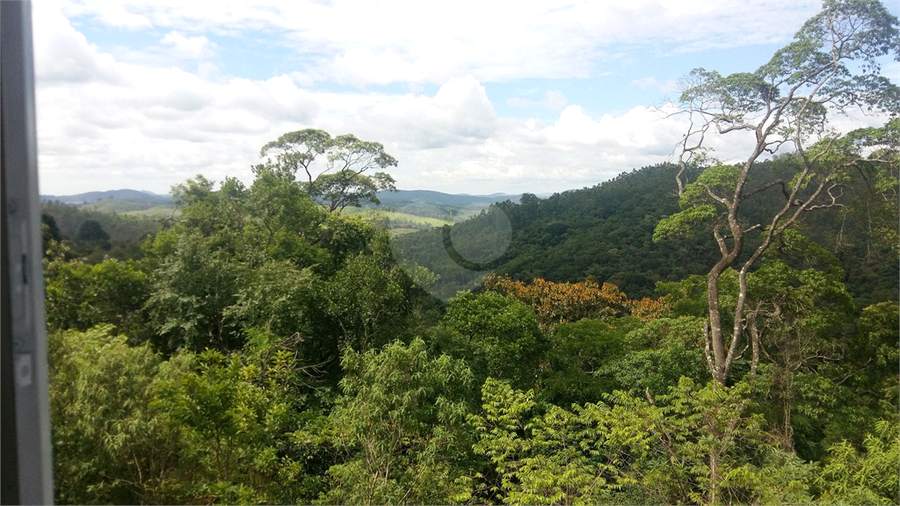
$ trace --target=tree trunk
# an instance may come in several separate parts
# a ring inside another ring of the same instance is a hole
[[[714,450],[710,450],[710,479],[709,504],[717,504],[719,500],[718,495],[719,473],[719,454]]]

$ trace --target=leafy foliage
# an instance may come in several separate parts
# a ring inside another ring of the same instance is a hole
[[[611,403],[573,404],[571,411],[553,405],[544,413],[539,412],[533,393],[514,390],[508,384],[488,379],[483,388],[483,414],[469,417],[480,436],[474,450],[491,458],[498,479],[483,486],[509,504],[591,504],[613,502],[690,503],[810,502],[809,488],[816,469],[802,463],[795,457],[769,446],[760,415],[743,415],[750,391],[746,383],[729,388],[711,382],[703,387],[685,377],[665,395],[643,399],[617,391],[608,397]]]
[[[711,229],[720,256],[708,269],[709,364],[714,378],[724,385],[728,380],[746,322],[747,276],[763,254],[810,211],[839,207],[844,186],[854,178],[860,165],[896,163],[896,145],[867,158],[856,139],[872,136],[869,128],[840,137],[829,127],[829,115],[860,109],[895,115],[900,111],[900,88],[881,75],[877,60],[895,49],[900,38],[900,22],[878,2],[855,0],[826,0],[822,12],[806,22],[789,45],[777,51],[770,62],[751,73],[737,73],[726,76],[698,67],[684,79],[680,101],[689,126],[679,145],[679,171],[675,177],[681,212],[660,221],[655,235],[657,239],[690,230],[689,225],[712,217]],[[703,169],[693,182],[687,182],[687,171],[698,155],[707,157],[706,134],[711,131],[736,138],[744,133],[752,143],[745,160],[738,166],[712,165]],[[773,154],[789,143],[797,152],[790,158],[788,178],[761,182],[752,181],[759,170],[757,160],[765,153]],[[719,290],[719,277],[734,264],[738,266],[739,296],[731,313],[732,327],[729,332],[723,324]],[[756,221],[744,211],[744,202],[778,185],[785,199],[774,204]],[[764,234],[758,245],[745,242],[745,235],[760,229]],[[875,136],[884,139],[892,137],[880,132]],[[895,129],[890,122],[881,131]],[[753,340],[754,351],[758,351],[759,343]],[[741,258],[747,247],[750,256]]]
[[[55,492],[56,500],[61,503],[88,504],[111,502],[126,504],[151,503],[171,503],[189,501],[173,480],[183,442],[178,428],[165,410],[154,407],[154,391],[160,375],[161,359],[145,345],[137,347],[128,346],[124,335],[114,336],[108,326],[95,328],[86,332],[67,331],[49,334],[50,388]]]
[[[546,337],[540,329],[535,315],[529,307],[511,297],[490,292],[477,295],[462,293],[451,302],[441,323],[442,330],[450,331],[439,334],[435,344],[439,351],[467,361],[479,383],[490,377],[509,380],[516,386],[527,387],[534,385],[538,366],[547,345]]]
[[[363,174],[374,169],[384,169],[397,165],[397,160],[384,152],[383,145],[377,142],[363,141],[350,134],[332,138],[328,133],[320,130],[309,129],[287,133],[265,145],[260,152],[261,156],[270,156],[265,164],[258,166],[256,170],[270,170],[291,181],[299,175],[301,185],[309,197],[324,204],[332,212],[349,206],[358,207],[364,202],[379,203],[376,192],[384,190],[395,190],[395,180],[386,172],[376,172],[371,175]],[[327,161],[325,170],[316,167],[316,158],[325,154]],[[274,161],[270,155],[275,155]]]
[[[796,40],[756,72],[724,76],[700,69],[689,75],[686,99],[713,129],[739,131],[774,106],[782,112],[763,125],[770,152],[790,138],[799,152],[737,166],[721,165],[688,133],[680,165],[649,166],[598,186],[545,199],[525,194],[517,205],[506,201],[455,227],[407,234],[393,245],[384,230],[333,210],[370,201],[394,180],[374,170],[397,165],[380,144],[316,130],[293,131],[266,145],[250,186],[230,177],[218,184],[200,175],[172,188],[178,211],[138,248],[144,222],[103,218],[91,211],[48,204],[44,226],[52,424],[57,503],[550,504],[897,503],[900,330],[896,266],[897,121],[835,137],[825,128],[829,108],[799,94],[824,92],[833,107],[895,108],[896,89],[873,72],[874,57],[896,47],[896,22],[877,2],[827,1],[823,13],[804,25]],[[442,279],[444,301],[460,287],[472,288],[443,303],[422,288]],[[88,224],[83,242],[67,240],[89,219],[110,234],[106,242]],[[729,345],[713,351],[716,326],[736,329]],[[411,265],[421,258],[441,255],[440,271]],[[839,52],[822,51],[829,35],[842,37]],[[861,67],[845,67],[843,56],[855,58]],[[720,351],[728,357],[728,368],[718,368]],[[396,252],[412,253],[398,266]],[[668,184],[677,173],[677,195]]]
[[[664,301],[645,298],[638,300],[630,300],[613,283],[603,283],[602,287],[591,279],[582,283],[552,283],[539,278],[534,279],[530,285],[515,281],[508,277],[491,276],[484,280],[485,288],[514,297],[532,307],[538,317],[541,327],[546,330],[550,330],[561,323],[572,322],[587,318],[617,317],[630,313],[647,320],[660,317],[666,311]]]
[[[475,452],[486,456],[491,460],[499,480],[493,484],[487,483],[487,492],[507,504],[594,504],[608,502],[611,494],[619,485],[615,479],[615,468],[608,460],[604,446],[605,441],[593,405],[583,409],[574,405],[574,413],[554,406],[544,415],[535,415],[534,391],[524,392],[512,389],[509,384],[488,378],[483,388],[483,414],[470,416],[470,421],[480,437],[473,447]]]
[[[65,260],[66,247],[57,243],[51,250],[44,262],[47,323],[51,330],[68,329],[85,330],[102,323],[114,325],[118,331],[139,338],[147,334],[143,305],[150,293],[150,283],[147,275],[138,263],[130,260],[123,262],[111,258],[95,265],[90,265],[79,260]]]
[[[438,504],[464,502],[468,496],[468,484],[463,473],[465,458],[469,450],[470,440],[465,423],[468,410],[465,400],[473,378],[465,363],[445,356],[429,358],[424,341],[415,338],[408,346],[398,342],[364,353],[348,351],[341,360],[346,374],[341,383],[342,394],[329,418],[336,444],[347,459],[329,469],[330,489],[321,499],[327,504]]]
[[[896,419],[879,421],[874,432],[866,435],[864,442],[864,452],[860,453],[846,441],[836,444],[829,449],[829,456],[817,483],[824,489],[821,499],[822,503],[835,504],[894,504],[900,501],[900,488],[898,490],[897,467],[900,462],[900,432]]]

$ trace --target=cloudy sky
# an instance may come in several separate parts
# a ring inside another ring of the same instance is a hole
[[[530,1],[501,2],[460,0],[442,4],[421,1],[237,0],[35,0],[33,11],[41,193],[59,195],[127,187],[168,194],[170,187],[200,172],[215,181],[231,175],[249,182],[262,145],[288,131],[312,127],[380,142],[400,163],[392,172],[400,189],[431,189],[454,193],[544,193],[595,185],[627,170],[669,160],[685,125],[680,118],[666,118],[680,77],[697,66],[724,73],[751,71],[767,61],[822,4],[817,1],[724,0]],[[732,139],[727,143],[714,141],[720,159],[737,159],[747,143]],[[900,83],[900,67],[891,61],[883,71]],[[896,0],[884,3],[897,15]]]

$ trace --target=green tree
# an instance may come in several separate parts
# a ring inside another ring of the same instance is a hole
[[[540,373],[540,398],[561,406],[568,406],[574,403],[594,402],[602,398],[603,394],[610,392],[615,388],[622,388],[617,380],[601,374],[602,367],[626,355],[629,348],[626,334],[640,325],[640,321],[635,318],[627,317],[602,320],[583,319],[573,323],[562,323],[549,336],[549,347],[545,356],[546,368]]]
[[[878,58],[898,48],[898,21],[878,2],[858,0],[825,0],[822,12],[807,21],[795,36],[795,41],[776,52],[771,61],[752,72],[722,76],[716,72],[696,68],[685,80],[681,101],[691,125],[680,144],[680,170],[676,176],[681,212],[664,219],[657,225],[655,240],[683,232],[700,223],[710,223],[721,256],[707,275],[709,333],[711,373],[717,382],[725,384],[738,353],[746,320],[747,276],[762,254],[805,214],[816,209],[836,206],[843,185],[862,162],[886,165],[896,162],[891,150],[877,150],[866,159],[863,138],[888,138],[882,135],[849,134],[840,138],[829,128],[828,115],[859,108],[897,113],[900,90],[879,72]],[[704,170],[694,182],[686,185],[686,169],[690,163],[702,162],[707,150],[705,142],[711,130],[723,135],[749,134],[753,145],[745,161],[736,166],[714,165]],[[754,170],[758,157],[787,145],[792,145],[797,154],[789,159],[794,171],[792,179],[766,181]],[[733,311],[733,327],[730,332],[723,327],[718,283],[721,274],[739,260],[739,296]],[[763,221],[748,223],[743,208],[747,200],[777,186],[786,197]],[[742,257],[747,235],[761,229],[763,237],[748,257]]]
[[[900,378],[897,373],[897,365],[900,360],[900,343],[897,338],[900,333],[900,308],[896,302],[885,302],[865,307],[840,347],[840,361],[829,361],[817,368],[816,373],[798,376],[795,424],[797,451],[804,457],[822,460],[830,447],[845,440],[856,448],[863,448],[865,433],[876,433],[876,420],[890,419],[900,412]]]
[[[333,137],[321,130],[308,129],[287,133],[262,147],[260,155],[268,159],[264,165],[282,176],[294,180],[301,171],[299,184],[313,200],[321,201],[330,211],[341,210],[348,206],[358,207],[364,202],[379,203],[376,193],[382,190],[395,190],[395,181],[388,173],[379,171],[367,174],[375,170],[397,166],[397,160],[385,152],[382,143],[361,140],[350,134]],[[326,155],[325,163],[315,164],[320,155]]]
[[[99,222],[92,220],[86,220],[80,227],[76,237],[78,241],[91,242],[100,242],[109,240],[109,234],[105,231],[103,229]]]
[[[684,377],[703,383],[709,379],[708,370],[699,349],[703,340],[703,320],[694,317],[662,318],[650,321],[628,332],[623,338],[621,351],[608,357],[594,372],[596,379],[607,385],[607,392],[614,390],[628,391],[634,395],[664,395]]]
[[[230,306],[223,311],[225,317],[236,320],[245,331],[256,328],[277,336],[286,337],[296,335],[303,340],[309,339],[311,333],[309,315],[311,308],[310,301],[314,298],[318,278],[309,268],[299,269],[288,261],[270,261],[250,273],[248,281],[245,286],[239,288],[234,305]]]
[[[434,346],[440,351],[465,360],[471,367],[478,383],[489,377],[508,380],[516,387],[527,388],[534,386],[537,376],[538,366],[547,348],[547,338],[539,327],[536,316],[530,307],[512,297],[489,291],[478,295],[466,292],[452,300],[440,325],[443,331],[435,334]]]
[[[865,232],[865,257],[867,261],[879,261],[879,250],[891,251],[895,259],[900,253],[900,241],[897,224],[900,219],[898,200],[900,196],[900,178],[898,174],[900,163],[900,118],[893,118],[882,128],[865,128],[854,131],[850,140],[855,144],[872,151],[867,160],[861,160],[857,165],[859,184],[852,188],[854,194],[848,208],[844,210],[843,219],[851,218],[850,223],[859,223]],[[841,231],[836,240],[836,248],[850,239]]]
[[[302,352],[317,363],[332,359],[335,373],[341,344],[354,341],[353,346],[380,346],[390,339],[381,335],[389,327],[397,327],[410,311],[405,299],[410,284],[390,255],[387,235],[361,220],[323,211],[295,182],[292,172],[266,165],[254,167],[255,182],[248,188],[235,178],[226,178],[216,190],[215,183],[199,175],[172,189],[182,215],[173,227],[157,235],[145,249],[154,287],[145,307],[157,329],[159,347],[170,352],[182,346],[197,352],[207,347],[231,351],[242,347],[251,327],[286,338],[296,333],[303,335]]]
[[[770,361],[766,371],[772,387],[770,393],[779,409],[772,413],[772,424],[776,430],[783,448],[790,451],[794,449],[794,416],[797,402],[809,402],[815,405],[817,400],[802,398],[803,385],[818,381],[809,377],[821,374],[820,368],[840,358],[842,345],[843,327],[853,310],[853,302],[843,283],[844,274],[837,262],[828,252],[807,241],[794,231],[787,230],[778,251],[780,258],[766,258],[756,270],[748,275],[748,307],[746,322],[751,349],[750,373],[755,373],[761,355]],[[823,269],[812,267],[796,269],[790,266],[789,250],[798,251],[808,259],[825,256],[825,265]]]
[[[348,349],[341,361],[346,374],[341,381],[342,394],[329,417],[330,431],[345,460],[329,469],[330,489],[320,500],[328,504],[444,504],[465,502],[469,496],[469,483],[464,474],[471,441],[466,424],[468,409],[466,397],[471,388],[472,376],[464,362],[445,356],[430,358],[423,340],[414,339],[408,346],[398,342],[385,346],[381,351],[370,350],[362,354]]]
[[[619,391],[607,396],[607,402],[573,405],[570,411],[552,405],[542,410],[534,401],[534,393],[514,390],[506,383],[489,379],[483,387],[483,413],[469,418],[479,435],[474,451],[491,459],[496,478],[482,477],[482,486],[502,501],[513,504],[577,504],[618,503],[677,504],[760,503],[771,504],[812,502],[811,488],[816,468],[771,445],[760,414],[745,414],[750,400],[750,386],[743,382],[727,388],[713,381],[703,386],[683,377],[667,394],[635,396]]]
[[[341,331],[340,348],[349,347],[358,351],[377,349],[402,333],[411,310],[406,294],[408,279],[389,257],[382,255],[360,254],[347,260],[339,271],[324,284],[325,312]]]
[[[900,486],[897,479],[897,470],[900,465],[900,428],[896,418],[890,420],[879,420],[874,431],[866,435],[864,443],[864,451],[860,452],[846,441],[833,445],[829,450],[829,455],[817,481],[823,490],[820,500],[820,504],[858,504],[887,505],[900,503]]]
[[[45,257],[51,242],[58,242],[62,241],[62,237],[56,222],[55,218],[51,215],[42,212],[41,217],[42,247]]]
[[[215,350],[207,350],[199,354],[182,354],[169,361],[180,369],[180,374],[168,375],[158,385],[152,406],[165,412],[177,422],[185,442],[183,465],[190,470],[183,485],[194,502],[238,504],[255,503],[276,503],[289,504],[307,502],[311,498],[304,496],[303,464],[296,460],[298,453],[292,435],[301,425],[298,415],[304,406],[298,389],[300,369],[292,352],[276,349],[250,360],[239,353],[225,355]]]
[[[163,242],[173,239],[174,251],[158,258],[159,266],[154,272],[153,290],[146,303],[147,310],[158,331],[157,344],[161,349],[169,352],[182,348],[198,351],[208,348],[227,349],[239,349],[244,343],[236,321],[227,317],[225,310],[237,302],[239,289],[244,285],[248,276],[248,265],[237,258],[229,250],[233,245],[220,249],[215,248],[216,238],[205,238],[194,232],[190,231],[181,235],[174,234],[170,237],[157,237],[157,246],[161,247]]]
[[[482,389],[483,414],[470,416],[469,421],[477,432],[478,439],[473,448],[476,453],[487,457],[493,466],[495,479],[480,477],[486,482],[480,487],[488,500],[498,500],[508,504],[595,504],[612,502],[611,492],[618,488],[617,471],[604,449],[605,439],[592,404],[583,409],[576,404],[571,412],[553,405],[542,415],[537,412],[533,390],[525,392],[512,389],[508,383],[488,378]]]
[[[98,324],[110,324],[115,326],[116,330],[138,340],[146,338],[149,332],[143,307],[151,288],[150,280],[139,262],[108,259],[93,266],[78,260],[65,260],[65,247],[61,246],[50,251],[44,263],[47,321],[50,330],[72,329],[84,331]]]
[[[301,268],[313,266],[330,266],[327,252],[321,243],[320,236],[328,227],[325,214],[306,194],[295,182],[291,175],[282,173],[271,167],[265,166],[256,166],[253,170],[255,178],[248,195],[248,216],[244,223],[244,240],[256,250],[254,261],[275,260],[289,261]]]
[[[100,326],[86,332],[66,331],[49,334],[50,407],[52,426],[55,502],[62,504],[91,504],[102,503],[133,504],[190,502],[192,498],[180,489],[181,458],[186,449],[179,427],[171,419],[167,410],[158,408],[153,404],[160,375],[161,359],[146,345],[134,347],[127,345],[126,335],[115,335],[110,326]]]
[[[265,165],[276,171],[281,177],[294,181],[298,176],[298,172],[302,169],[305,177],[300,176],[307,185],[307,189],[311,188],[318,175],[313,165],[318,157],[327,151],[332,141],[332,136],[323,130],[311,129],[285,133],[277,139],[266,144],[260,151],[260,157],[270,157]],[[274,160],[270,159],[274,155]]]
[[[182,348],[199,351],[208,347],[222,349],[238,349],[244,344],[237,323],[226,317],[225,310],[236,302],[238,289],[246,283],[249,270],[263,259],[256,253],[259,242],[245,236],[245,228],[250,216],[248,208],[250,193],[239,180],[227,178],[216,192],[214,182],[199,175],[172,188],[173,197],[181,214],[176,224],[145,245],[146,261],[152,270],[152,290],[145,307],[156,329],[155,343],[159,349],[169,352]]]

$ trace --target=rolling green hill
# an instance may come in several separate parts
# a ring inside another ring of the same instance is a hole
[[[133,216],[102,211],[89,206],[78,206],[44,201],[42,205],[42,213],[52,216],[63,238],[75,239],[82,224],[90,219],[99,223],[104,231],[109,235],[109,240],[123,242],[137,241],[146,236],[157,232],[160,228],[160,223],[151,217],[143,216]]]
[[[658,220],[679,211],[675,190],[674,166],[662,164],[631,171],[594,187],[560,193],[543,200],[526,193],[518,203],[507,201],[494,205],[508,216],[511,227],[511,237],[505,254],[491,265],[491,271],[524,281],[540,278],[558,282],[581,281],[589,277],[614,283],[632,297],[653,296],[656,282],[681,280],[693,274],[705,274],[719,257],[715,242],[707,230],[698,231],[695,237],[653,242],[652,236]],[[800,228],[811,230],[811,238],[838,257],[847,275],[848,287],[861,305],[882,300],[895,300],[898,292],[898,269],[896,258],[873,249],[865,235],[866,227],[854,216],[843,217],[836,209],[809,213]],[[425,266],[443,276],[457,276],[459,289],[470,288],[477,276],[468,275],[446,254],[440,230],[427,230],[398,236],[396,241],[405,258]],[[746,204],[745,211],[750,218],[783,197],[776,189]],[[478,225],[468,224],[474,232],[456,234],[464,244],[466,234],[484,238],[485,234]],[[779,176],[770,165],[759,172],[770,179]],[[744,255],[748,255],[759,237],[750,237]]]
[[[87,192],[73,195],[58,196],[50,195],[41,195],[41,200],[46,201],[59,202],[69,204],[79,204],[96,203],[108,200],[113,200],[146,203],[157,205],[164,204],[171,204],[172,200],[171,196],[157,194],[150,192],[127,189],[120,190],[98,191]]]
[[[63,204],[97,212],[117,214],[151,218],[161,218],[170,217],[176,212],[171,196],[126,189],[121,190],[99,191],[64,196],[42,195],[41,199],[45,204]]]

